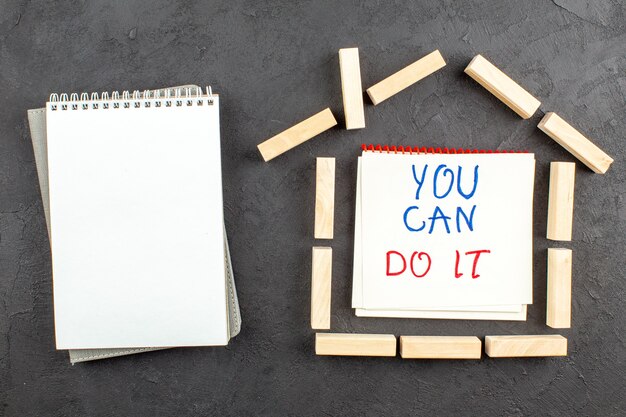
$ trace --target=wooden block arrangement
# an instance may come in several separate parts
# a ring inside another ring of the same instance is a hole
[[[339,50],[339,59],[344,113],[345,117],[346,129],[359,129],[365,127],[365,121],[362,88],[358,48],[345,48]]]
[[[571,241],[572,237],[574,198],[575,172],[576,164],[565,162],[551,162],[550,169],[549,197],[548,208],[547,231],[547,238],[552,240],[567,241]]]
[[[550,327],[555,328],[571,328],[571,301],[572,279],[572,250],[563,248],[548,248],[547,294],[546,324]]]
[[[524,119],[530,119],[541,105],[540,101],[482,56],[477,54],[463,71]],[[575,164],[567,162],[552,162],[551,166],[547,232],[547,239],[570,242],[572,235]],[[571,321],[572,251],[568,249],[550,248],[548,252],[548,263],[546,325],[553,328],[570,328]],[[482,354],[482,341],[474,336],[400,336],[400,356],[405,359],[480,359]],[[393,334],[376,334],[316,333],[315,350],[317,355],[396,357],[397,341]],[[492,358],[567,356],[567,339],[560,335],[485,336],[485,353]],[[555,113],[549,112],[537,126],[596,173],[605,173],[614,160]],[[328,330],[331,326],[332,247],[312,247],[311,312],[311,329]],[[339,61],[346,130],[365,128],[364,108],[358,48],[341,48],[339,52]],[[338,124],[330,109],[326,109],[259,144],[258,148],[264,160],[269,161]],[[335,157],[317,157],[316,162],[316,194],[314,238],[319,239],[334,239]],[[446,62],[439,51],[435,50],[366,90],[373,104],[377,105],[445,66]]]
[[[594,172],[602,174],[606,173],[613,161],[613,159],[554,112],[548,112],[543,118],[538,125],[539,129],[546,133],[550,137],[562,146]]]
[[[445,66],[446,64],[438,49],[388,77],[366,90],[373,104],[377,105],[383,101],[405,89],[415,83]]]
[[[465,69],[466,73],[524,119],[528,119],[534,114],[541,104],[537,99],[481,55],[476,55]]]
[[[314,237],[317,239],[333,239],[334,221],[335,174],[335,158],[329,157],[318,157],[316,160],[316,192]]]
[[[396,356],[396,339],[395,335],[377,334],[317,333],[316,336],[315,350],[317,355],[346,356],[378,356],[391,357]]]
[[[516,335],[512,336],[485,336],[485,353],[491,357],[536,357],[559,356],[567,356],[567,339],[560,335]]]
[[[479,338],[472,336],[400,336],[400,354],[402,358],[409,359],[480,359],[482,351],[482,343]]]
[[[328,108],[278,134],[258,145],[258,148],[263,158],[266,162],[297,146],[336,125],[337,122],[330,109]]]
[[[312,272],[311,295],[311,325],[312,329],[330,329],[331,313],[331,295],[332,273],[332,248],[328,247],[313,247],[312,252]]]

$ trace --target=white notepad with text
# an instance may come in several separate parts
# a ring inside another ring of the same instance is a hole
[[[357,214],[355,230],[355,270],[352,306],[357,309],[357,315],[419,317],[422,310],[426,316],[447,316],[436,311],[465,311],[469,319],[473,315],[494,318],[517,319],[525,316],[526,304],[532,304],[532,205],[534,174],[534,155],[521,153],[473,154],[439,154],[435,153],[409,154],[365,151],[360,161],[357,197]],[[456,317],[462,314],[449,313]]]

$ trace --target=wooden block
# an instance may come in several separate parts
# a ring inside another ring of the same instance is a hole
[[[571,324],[571,299],[572,277],[572,252],[570,249],[556,248],[548,248],[547,296],[546,324],[553,328],[570,328]]]
[[[297,146],[336,125],[337,122],[329,108],[328,108],[278,134],[258,145],[258,148],[263,158],[266,162]]]
[[[482,343],[479,338],[472,336],[400,336],[400,355],[406,359],[480,359],[482,351]]]
[[[516,335],[512,336],[485,336],[485,353],[491,357],[535,357],[558,356],[567,356],[567,339],[560,335]]]
[[[316,161],[316,192],[315,215],[315,224],[314,237],[317,239],[333,239],[334,219],[334,205],[335,183],[335,158],[331,157],[327,158],[322,157],[318,157]]]
[[[537,127],[562,146],[594,172],[604,174],[609,168],[613,161],[613,159],[554,112],[547,112]]]
[[[435,50],[417,61],[388,77],[366,90],[373,104],[377,105],[383,101],[405,89],[415,83],[445,66],[446,64],[439,50]]]
[[[316,333],[316,340],[315,349],[317,355],[352,356],[382,356],[391,357],[396,356],[396,338],[394,335],[378,334],[350,334],[328,333]]]
[[[311,325],[312,329],[330,329],[331,307],[332,260],[332,248],[328,247],[313,247],[312,252],[312,273],[311,296]]]
[[[573,211],[574,203],[575,163],[561,162],[551,162],[550,169],[549,199],[548,208],[547,231],[547,238],[552,240],[567,241],[571,241],[572,237]]]
[[[359,54],[358,48],[345,48],[339,50],[339,59],[341,80],[344,112],[345,117],[346,129],[357,129],[365,127],[365,122],[362,87],[360,71]]]
[[[467,74],[518,114],[522,119],[527,119],[531,117],[539,107],[541,103],[523,88],[481,55],[476,55],[464,70]]]

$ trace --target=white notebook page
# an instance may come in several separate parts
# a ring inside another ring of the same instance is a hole
[[[363,304],[362,271],[363,266],[361,230],[362,226],[361,181],[361,159],[359,156],[357,168],[357,181],[355,215],[353,288],[352,293],[352,306],[355,310],[356,316],[363,317],[417,318],[461,319],[476,320],[513,320],[522,321],[526,320],[527,305],[518,305],[498,306],[494,305],[480,306],[463,306],[431,307],[427,309],[397,310],[369,310],[361,308]]]
[[[86,110],[79,101],[77,108],[50,110],[54,103],[47,103],[48,152],[55,322],[57,349],[64,349],[224,345],[228,342],[226,292],[224,277],[223,216],[219,127],[219,98],[213,97],[213,106],[205,98],[201,107],[196,98],[189,107],[185,99],[180,107],[173,98],[171,107],[166,107],[165,100],[118,100],[121,108],[94,108],[89,101]]]
[[[354,307],[372,310],[426,310],[442,308],[453,311],[458,306],[477,306],[466,310],[480,310],[511,311],[503,305],[532,304],[532,205],[534,174],[534,158],[533,154],[410,155],[364,152],[361,162],[362,242],[362,300],[357,299]],[[476,256],[470,252],[485,249],[475,271],[471,268]],[[459,167],[463,169],[461,190],[467,197],[458,192]],[[476,189],[472,195],[474,170],[478,166]],[[459,206],[471,221],[456,215]],[[448,216],[448,231],[444,220],[430,218]],[[460,256],[457,269],[456,260],[457,250]],[[455,277],[457,270],[463,276]]]

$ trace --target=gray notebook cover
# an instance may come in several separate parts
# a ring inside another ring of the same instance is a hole
[[[37,169],[44,212],[49,234],[49,197],[47,155],[46,110],[43,108],[28,110],[28,117],[35,160]],[[229,326],[230,338],[234,337],[239,333],[241,326],[240,312],[228,246],[226,231],[224,231],[225,259],[225,276],[228,290]],[[69,350],[70,363],[75,363],[108,358],[161,349],[148,347],[139,347],[130,349],[75,349]],[[182,88],[194,86],[183,86]]]

